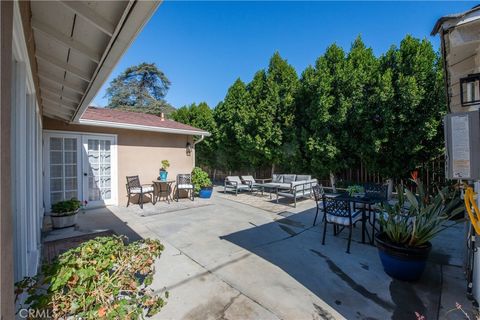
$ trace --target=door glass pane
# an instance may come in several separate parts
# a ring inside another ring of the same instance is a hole
[[[87,145],[88,149],[87,152],[89,165],[88,176],[88,183],[89,189],[88,193],[89,197],[88,201],[94,201],[107,200],[111,199],[111,169],[110,160],[111,156],[110,152],[111,146],[111,141],[106,139],[88,139]]]
[[[51,205],[61,201],[79,197],[78,182],[78,162],[77,151],[78,143],[77,138],[50,137],[49,144],[50,148],[49,152],[50,172],[50,199]]]

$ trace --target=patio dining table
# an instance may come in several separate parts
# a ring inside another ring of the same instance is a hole
[[[346,194],[340,194],[334,198],[336,199],[346,201],[348,201],[356,210],[356,204],[363,204],[362,209],[362,243],[365,243],[365,233],[368,236],[370,244],[373,245],[374,243],[375,229],[376,219],[376,215],[372,207],[372,206],[383,202],[384,200],[378,197],[358,196],[354,196]],[[372,228],[371,238],[366,228],[366,224],[367,218]]]
[[[156,201],[161,200],[162,196],[169,204],[171,199],[173,201],[172,195],[173,185],[176,181],[174,180],[169,180],[165,181],[159,180],[158,179],[153,181],[152,182],[154,186],[154,193],[156,200]]]

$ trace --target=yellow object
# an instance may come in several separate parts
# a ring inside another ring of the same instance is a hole
[[[465,206],[471,222],[474,228],[477,235],[480,235],[480,211],[477,205],[475,197],[476,193],[474,192],[472,187],[468,187],[465,192],[464,198]],[[473,214],[472,209],[472,205],[475,212],[475,215]]]

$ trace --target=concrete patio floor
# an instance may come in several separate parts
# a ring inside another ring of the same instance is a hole
[[[166,307],[154,318],[159,319],[386,319],[415,319],[415,311],[425,315],[427,319],[461,319],[458,313],[445,314],[458,301],[468,308],[469,304],[465,300],[465,282],[461,265],[464,245],[462,226],[451,228],[435,241],[431,258],[422,280],[417,283],[407,283],[393,280],[384,273],[375,247],[360,243],[360,228],[356,228],[350,254],[345,253],[346,241],[342,236],[334,237],[329,227],[325,246],[321,245],[322,223],[312,226],[315,211],[313,200],[301,201],[296,208],[285,206],[285,212],[274,213],[220,197],[215,193],[211,200],[195,199],[196,204],[180,210],[165,212],[162,206],[147,204],[144,208],[151,214],[142,217],[138,206],[124,207],[113,207],[91,210],[79,216],[79,230],[111,229],[134,240],[147,237],[159,239],[165,246],[165,251],[156,263],[156,271],[152,287],[159,291],[169,290],[170,294]]]

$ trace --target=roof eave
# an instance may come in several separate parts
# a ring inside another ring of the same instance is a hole
[[[480,5],[478,5],[462,13],[455,14],[441,17],[437,20],[431,32],[431,36],[435,36],[443,29],[448,29],[454,26],[458,26],[476,20],[480,18]],[[450,21],[455,20],[455,23]]]
[[[79,106],[71,122],[79,122],[82,116],[87,109],[91,102],[107,79],[116,65],[154,13],[162,1],[156,0],[154,1],[134,1],[130,10],[126,15],[120,30],[115,40],[109,49],[107,54],[101,63],[101,67],[97,69],[97,71],[89,85],[86,93],[83,97]]]
[[[173,134],[190,135],[210,136],[212,134],[206,131],[184,129],[168,128],[142,125],[125,123],[106,121],[86,119],[80,119],[78,122],[79,124],[84,125],[96,126],[114,128],[131,130],[156,132]]]

